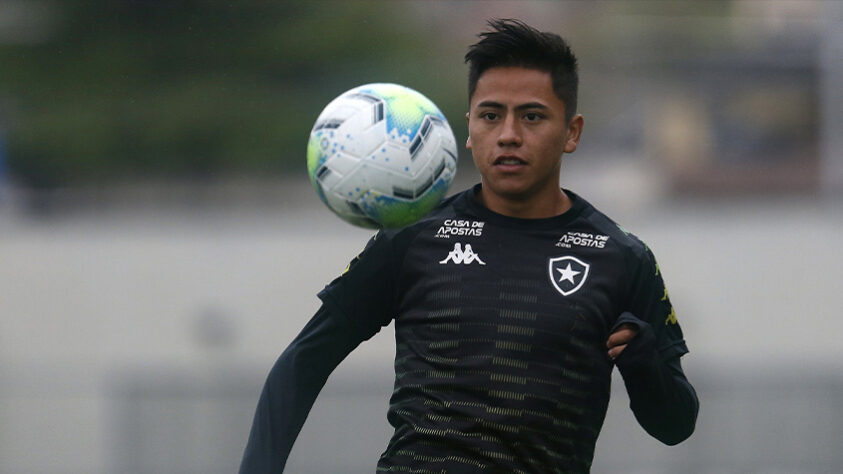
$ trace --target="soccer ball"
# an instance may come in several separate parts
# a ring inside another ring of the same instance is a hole
[[[456,171],[457,159],[456,141],[446,118],[432,102],[417,91],[396,84],[376,83],[357,87],[342,94],[328,104],[320,114],[310,134],[307,151],[307,160],[309,176],[320,198],[336,215],[354,225],[369,228],[391,228],[403,226],[419,220],[439,203],[449,188]]]

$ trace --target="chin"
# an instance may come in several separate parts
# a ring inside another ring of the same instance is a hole
[[[508,200],[519,201],[527,199],[535,192],[530,187],[522,184],[510,183],[503,183],[499,182],[493,183],[489,183],[489,181],[483,181],[484,186],[487,186],[492,193]]]

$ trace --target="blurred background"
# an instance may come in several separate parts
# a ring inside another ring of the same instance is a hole
[[[811,0],[593,1],[326,1],[0,0],[0,473],[220,473],[236,471],[266,372],[319,305],[315,295],[359,250],[372,233],[341,222],[322,205],[306,177],[305,152],[308,133],[323,106],[346,89],[368,82],[397,82],[423,92],[445,112],[461,144],[465,141],[466,71],[461,57],[490,17],[515,17],[569,39],[581,62],[580,107],[587,123],[579,150],[565,159],[562,181],[647,242],[658,257],[691,352],[683,363],[701,398],[697,434],[676,448],[663,447],[635,424],[619,377],[597,450],[593,472],[658,473],[833,473],[843,464],[843,345],[839,341],[843,323],[831,302],[843,289],[843,2]],[[287,473],[371,473],[391,433],[385,417],[392,384],[393,335],[391,326],[356,350],[331,376],[293,450]],[[479,180],[468,153],[462,149],[454,193]]]

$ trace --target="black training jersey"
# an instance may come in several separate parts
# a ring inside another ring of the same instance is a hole
[[[620,314],[628,311],[652,326],[663,358],[678,357],[687,351],[656,262],[646,246],[576,194],[567,191],[574,204],[566,214],[546,219],[516,219],[491,212],[475,200],[476,188],[450,198],[428,217],[404,229],[379,232],[343,274],[319,293],[323,300],[349,319],[365,340],[394,319],[396,332],[395,385],[387,418],[396,431],[378,463],[378,472],[588,472],[608,403],[612,365],[605,343]]]
[[[396,431],[378,463],[378,471],[427,473],[454,472],[588,472],[608,404],[613,363],[607,355],[606,340],[622,312],[629,312],[652,326],[663,358],[678,357],[687,351],[656,262],[646,246],[576,194],[566,190],[574,205],[566,214],[546,219],[516,219],[491,212],[476,201],[476,188],[450,198],[422,221],[402,229],[379,232],[343,274],[319,293],[322,299],[351,322],[365,340],[394,319],[396,335],[395,383],[387,418]]]

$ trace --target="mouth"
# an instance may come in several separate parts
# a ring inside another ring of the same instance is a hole
[[[517,166],[526,165],[527,163],[526,161],[516,156],[507,155],[503,155],[496,158],[492,165],[499,166]]]

